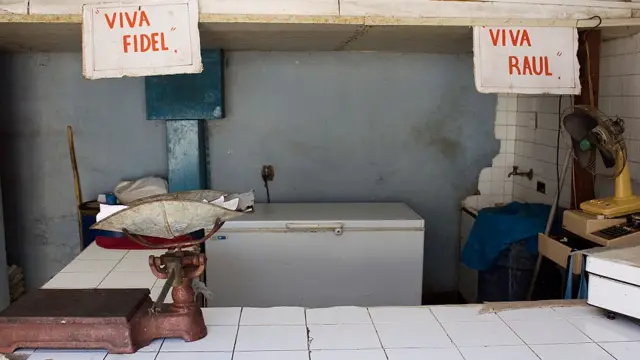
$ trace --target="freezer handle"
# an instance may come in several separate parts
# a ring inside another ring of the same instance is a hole
[[[321,223],[323,224],[315,223],[287,223],[286,226],[287,230],[291,231],[304,232],[325,232],[332,231],[336,235],[340,235],[343,233],[343,229],[344,225],[341,223]]]

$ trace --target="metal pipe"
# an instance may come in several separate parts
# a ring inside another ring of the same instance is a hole
[[[170,269],[169,274],[163,287],[161,291],[153,305],[152,308],[153,311],[159,311],[164,301],[168,294],[169,289],[171,289],[176,276],[176,272],[174,269]]]
[[[559,186],[556,190],[556,192],[549,216],[547,222],[544,234],[548,236],[550,232],[557,209],[558,204],[562,188],[564,183],[568,168],[569,163],[571,158],[572,151],[570,148],[567,152],[561,173],[560,181],[559,182]]]
[[[558,204],[562,188],[564,183],[568,168],[568,165],[571,158],[572,151],[570,148],[567,152],[561,173],[558,190],[557,188],[555,196],[550,212],[547,222],[544,234],[547,236],[549,235],[557,209]],[[539,273],[542,261],[542,256],[543,255],[539,254],[537,260],[534,270],[533,276],[528,291],[527,296],[527,300],[531,300],[535,286]]]

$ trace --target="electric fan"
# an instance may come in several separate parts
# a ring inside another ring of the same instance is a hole
[[[624,131],[624,121],[618,117],[612,118],[600,112],[584,107],[574,106],[572,112],[563,117],[563,127],[571,139],[572,151],[579,165],[595,174],[596,149],[600,155],[606,168],[615,168],[615,192],[613,197],[592,200],[581,203],[580,210],[595,215],[602,215],[606,217],[616,217],[626,215],[640,211],[640,198],[632,194],[630,173],[627,161],[627,151],[622,135]]]

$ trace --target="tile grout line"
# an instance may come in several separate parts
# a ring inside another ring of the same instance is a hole
[[[570,321],[570,319],[588,319],[592,317],[574,317],[570,318],[562,316],[559,312],[558,315],[562,317],[562,319],[566,321],[577,330],[581,333],[583,334],[595,344],[614,359],[618,359],[616,357],[603,347],[600,343],[596,341]],[[580,344],[589,344],[587,343],[577,343]]]
[[[594,342],[597,346],[610,356],[614,359],[618,359],[614,356],[615,355],[611,353],[606,349],[601,346],[602,345],[596,342]]]
[[[241,323],[242,314],[244,309],[244,307],[241,307],[239,316],[238,321],[236,334],[233,347],[231,356],[231,360],[233,360],[235,356],[235,351],[237,344],[237,340],[238,340]]]
[[[389,360],[388,353],[387,355],[386,349],[383,344],[379,334],[375,323],[369,310],[369,307],[366,308],[366,309],[370,319],[375,332],[382,350],[386,359]]]
[[[604,348],[596,341],[583,331],[575,325],[568,319],[570,318],[562,318],[566,321],[577,330],[584,335],[601,349],[609,355],[614,359],[616,359],[616,357],[612,354],[610,353]]]
[[[104,281],[114,270],[120,263],[129,252],[128,250],[125,254],[123,254],[122,258],[119,259],[113,267],[103,278],[99,283],[96,289],[100,287],[100,286]],[[97,247],[97,244],[96,245]]]
[[[507,323],[505,319],[504,319],[497,313],[495,313],[502,323],[510,329],[523,343],[538,359],[543,360],[531,347],[512,327]]]
[[[308,310],[305,306],[304,310],[305,322],[306,335],[307,341],[306,340],[307,346],[307,356],[309,360],[311,360],[311,350],[310,331],[307,316],[307,310]]]
[[[444,332],[451,342],[451,343],[457,351],[459,355],[460,355],[462,359],[466,360],[466,358],[462,353],[460,349],[456,343],[453,340],[446,330],[443,325],[438,318],[433,312],[430,306],[428,308],[433,317],[436,321],[442,330]]]
[[[159,348],[158,349],[155,354],[154,359],[155,360],[159,357],[160,351],[164,343],[164,340],[166,339],[163,338]]]
[[[564,318],[563,316],[563,320],[567,321],[569,324],[577,330],[584,335],[590,340],[594,343],[598,343],[595,340],[590,337],[590,336],[580,329],[575,325],[567,318]]]

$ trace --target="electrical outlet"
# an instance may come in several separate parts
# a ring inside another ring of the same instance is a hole
[[[275,174],[275,170],[273,165],[263,165],[261,173],[261,176],[264,182],[273,181],[274,179]]]
[[[541,181],[537,181],[537,185],[536,188],[537,192],[544,194],[546,193],[546,185],[545,183]]]

